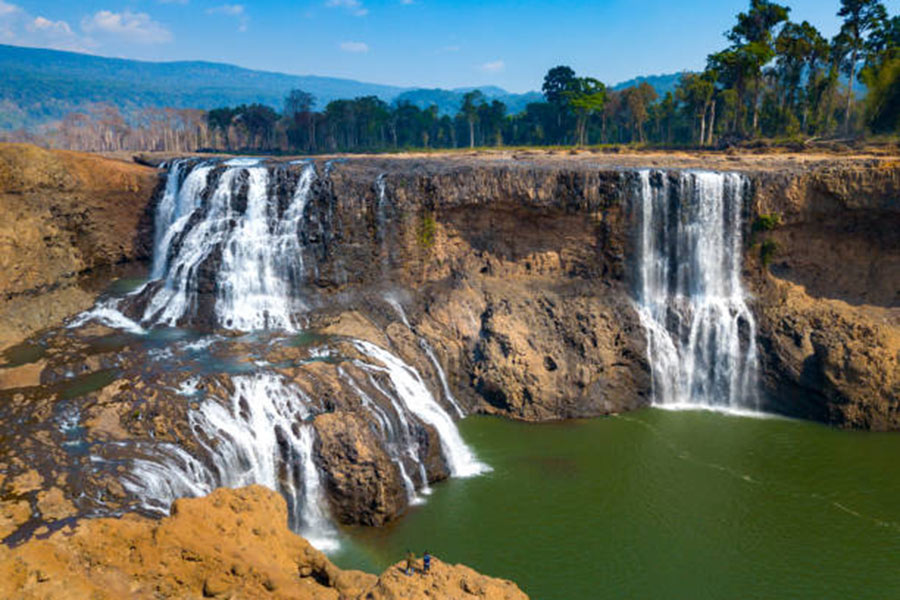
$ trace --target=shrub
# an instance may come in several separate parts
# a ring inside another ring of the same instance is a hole
[[[430,249],[435,244],[436,232],[436,222],[432,214],[428,214],[423,218],[419,233],[419,242],[420,246],[426,249]]]
[[[771,240],[765,240],[760,247],[760,259],[764,267],[768,267],[775,255],[778,248],[777,243]]]
[[[752,226],[753,233],[771,231],[781,224],[781,216],[777,213],[770,213],[768,214],[761,214],[757,217]]]

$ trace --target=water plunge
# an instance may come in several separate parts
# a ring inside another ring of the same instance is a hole
[[[667,408],[696,407],[730,410],[755,410],[757,406],[756,382],[757,358],[755,343],[756,326],[741,283],[743,201],[747,183],[744,177],[735,173],[681,172],[673,175],[645,170],[638,173],[634,201],[639,224],[637,278],[637,309],[647,334],[649,360],[652,370],[654,403]]]

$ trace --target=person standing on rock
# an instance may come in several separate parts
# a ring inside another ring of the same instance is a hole
[[[426,549],[423,556],[423,573],[427,574],[430,570],[431,556],[428,550]]]
[[[405,572],[407,576],[411,575],[414,571],[415,565],[415,554],[409,549],[406,556],[406,567]]]

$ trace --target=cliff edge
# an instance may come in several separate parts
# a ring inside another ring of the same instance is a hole
[[[287,506],[282,496],[264,487],[254,486],[238,489],[221,488],[206,497],[175,501],[171,516],[158,521],[129,514],[121,518],[84,520],[70,527],[10,549],[0,544],[0,597],[12,599],[66,599],[255,598],[306,600],[397,600],[430,597],[451,600],[524,600],[528,597],[512,582],[484,576],[463,565],[450,565],[434,558],[431,573],[406,576],[396,564],[377,577],[363,572],[340,570],[305,540],[287,529]]]
[[[152,216],[148,206],[161,179],[158,171],[131,163],[81,153],[45,150],[27,144],[0,144],[0,263],[0,350],[93,305],[97,289],[85,277],[106,267],[150,257],[152,250],[148,241],[152,239]]]

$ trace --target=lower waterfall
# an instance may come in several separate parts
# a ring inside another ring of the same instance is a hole
[[[637,309],[647,334],[648,352],[652,373],[654,404],[669,408],[695,407],[730,410],[755,410],[757,406],[756,382],[757,356],[755,343],[756,325],[741,284],[742,246],[742,216],[746,179],[737,173],[689,172],[674,173],[639,171],[635,193],[635,211],[638,217]]]

